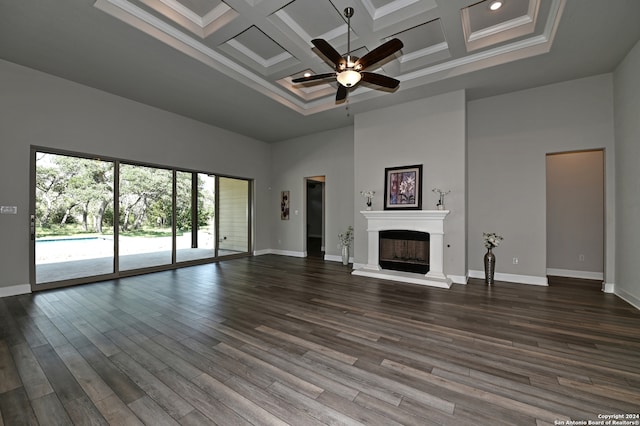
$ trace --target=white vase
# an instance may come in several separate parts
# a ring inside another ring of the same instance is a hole
[[[342,257],[342,264],[344,265],[348,265],[349,261],[349,247],[348,245],[344,245],[343,247],[342,245],[342,253],[341,251]]]

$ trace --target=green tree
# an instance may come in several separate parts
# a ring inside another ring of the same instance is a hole
[[[171,219],[158,214],[163,210],[162,206],[171,204],[172,184],[172,173],[168,170],[156,168],[123,164],[120,168],[120,216],[119,225],[121,230],[125,232],[139,229],[145,224],[149,226],[156,226],[165,219]]]

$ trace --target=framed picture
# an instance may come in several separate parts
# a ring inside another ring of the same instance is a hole
[[[281,220],[289,220],[289,191],[281,191]]]
[[[422,207],[422,165],[415,165],[411,166],[385,168],[384,203],[384,210],[390,210],[402,209],[407,210],[413,209],[419,211]]]

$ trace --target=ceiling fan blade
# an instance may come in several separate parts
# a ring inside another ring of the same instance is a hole
[[[328,59],[337,67],[338,67],[340,63],[344,62],[344,58],[326,41],[323,39],[313,39],[312,44]]]
[[[292,80],[293,83],[300,83],[318,80],[328,78],[330,77],[335,78],[336,73],[332,73],[328,73],[312,75],[304,77],[301,77],[293,79]]]
[[[383,75],[375,73],[365,72],[361,72],[361,79],[366,82],[370,83],[387,88],[391,89],[395,89],[399,85],[400,81],[396,79]]]
[[[366,54],[361,58],[356,61],[356,68],[359,64],[361,67],[361,71],[372,65],[393,54],[403,48],[403,43],[399,39],[395,38],[388,41],[371,51]]]
[[[348,90],[346,87],[340,84],[338,84],[338,89],[336,95],[336,102],[340,102],[345,100],[347,96]]]

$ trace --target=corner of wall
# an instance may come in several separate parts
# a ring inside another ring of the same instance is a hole
[[[623,289],[616,289],[614,293],[614,294],[622,299],[637,309],[640,310],[640,298],[636,297]]]

